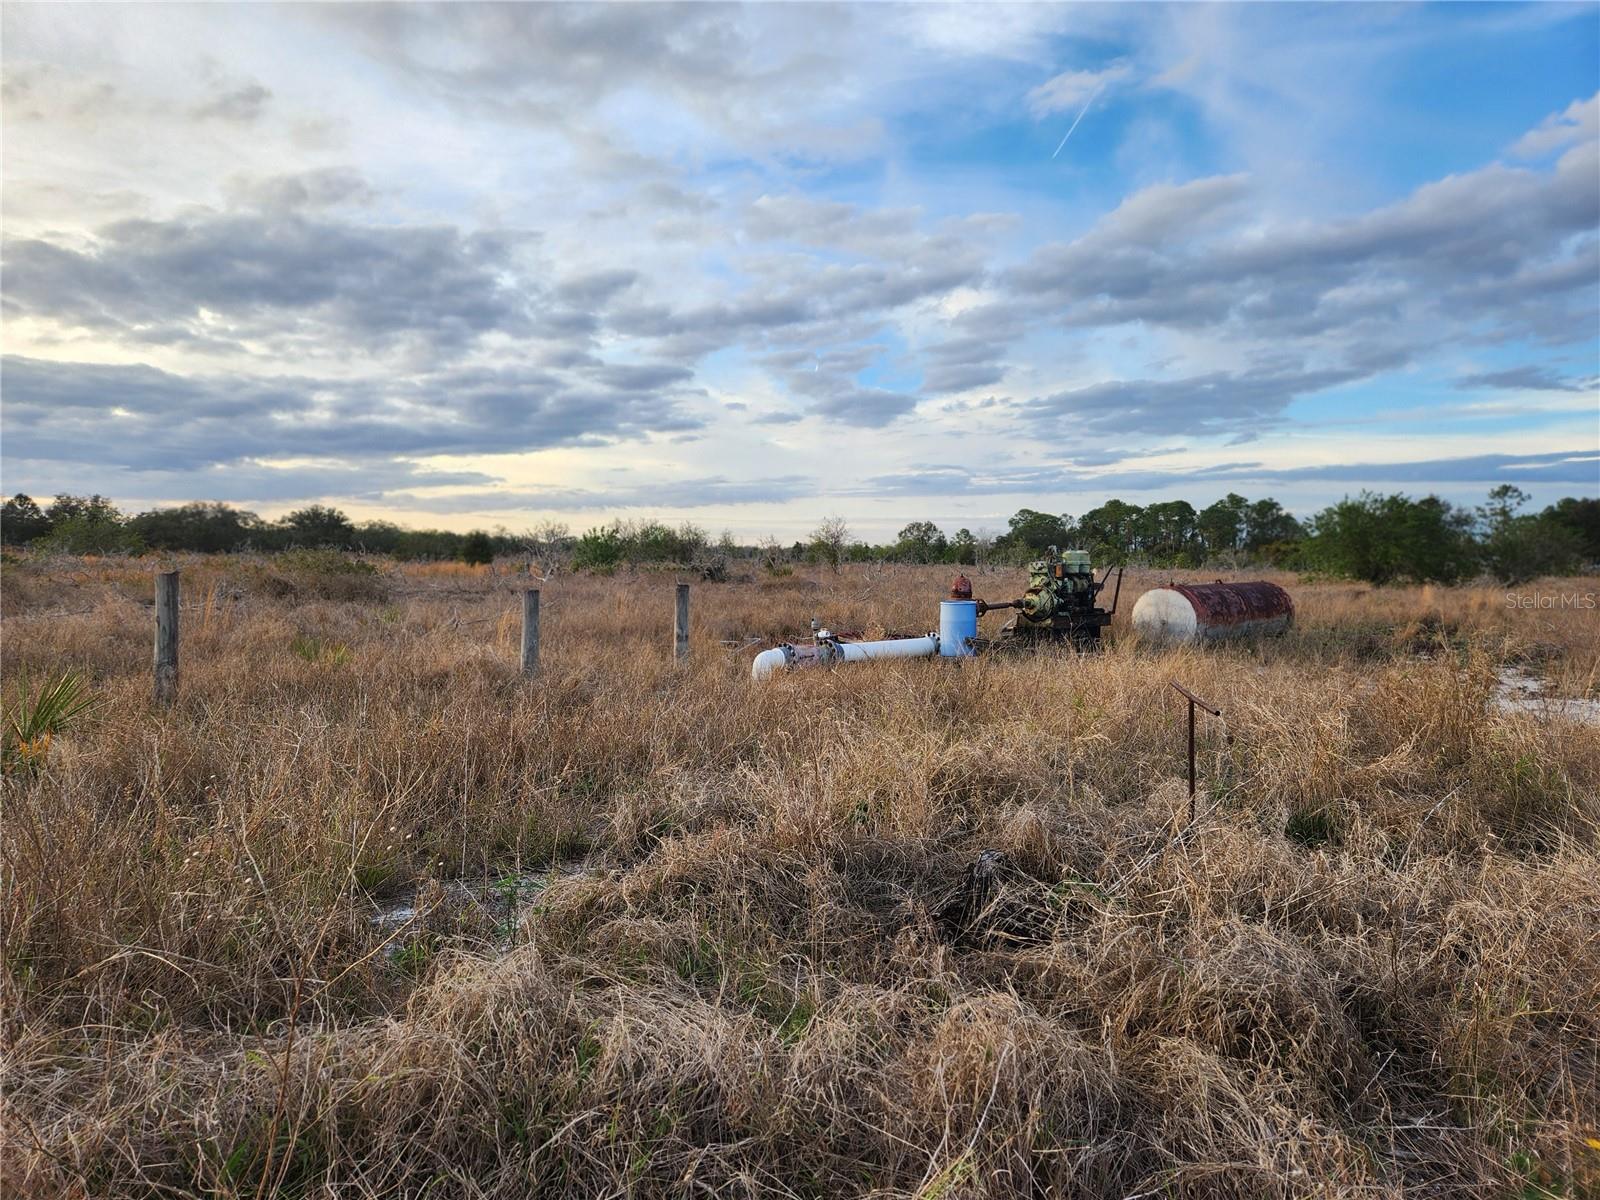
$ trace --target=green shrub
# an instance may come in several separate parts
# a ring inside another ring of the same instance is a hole
[[[54,737],[66,731],[72,724],[98,707],[101,701],[90,694],[87,677],[78,672],[68,670],[53,679],[47,679],[36,691],[31,685],[27,672],[23,669],[18,678],[16,697],[5,716],[0,764],[7,774],[17,770],[36,770],[45,761]]]
[[[470,565],[483,565],[492,563],[495,556],[494,543],[487,533],[480,531],[473,531],[463,540],[460,552],[461,560]]]

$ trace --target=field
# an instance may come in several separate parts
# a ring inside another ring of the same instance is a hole
[[[3,787],[3,1162],[6,1195],[87,1197],[976,1196],[1355,1196],[1577,1197],[1600,1192],[1600,731],[1555,708],[1505,703],[1504,672],[1513,668],[1559,699],[1600,696],[1600,611],[1516,607],[1494,589],[1374,589],[1280,577],[1300,604],[1297,629],[1269,644],[1159,651],[1128,636],[1131,599],[1170,574],[1129,573],[1113,648],[1101,655],[872,664],[748,683],[754,640],[803,635],[814,615],[838,631],[921,633],[933,624],[950,568],[859,568],[695,585],[690,662],[670,659],[671,575],[562,576],[543,582],[544,673],[528,683],[516,671],[521,573],[448,566],[349,570],[315,556],[185,561],[181,696],[169,711],[151,703],[152,561],[8,560],[3,581],[6,702],[67,668],[85,672],[99,706],[11,765]],[[1224,721],[1201,721],[1199,817],[1188,829],[1182,713],[1173,678],[1222,706]],[[976,594],[1000,599],[1020,589],[1019,571],[976,573]],[[1540,580],[1525,596],[1595,596],[1600,581]]]

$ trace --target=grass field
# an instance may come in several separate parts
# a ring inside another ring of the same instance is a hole
[[[1600,611],[1513,607],[1498,589],[1367,589],[1281,577],[1300,605],[1297,629],[1269,644],[1161,651],[1137,645],[1124,624],[1134,596],[1170,575],[1129,574],[1113,648],[1101,655],[872,664],[748,683],[753,641],[802,635],[814,614],[838,631],[924,633],[952,571],[890,567],[695,586],[691,662],[670,661],[671,576],[559,577],[543,583],[544,674],[528,684],[516,672],[519,575],[451,566],[342,571],[317,557],[185,561],[181,699],[169,712],[151,705],[151,561],[8,560],[3,579],[6,702],[68,669],[84,672],[99,706],[11,763],[3,786],[4,1192],[19,1196],[1219,1196],[1583,1197],[1600,1191],[1600,728],[1497,703],[1498,672],[1515,665],[1561,698],[1600,696]],[[1201,728],[1201,816],[1187,833],[1181,713],[1175,678],[1224,708]],[[988,910],[950,918],[970,867],[986,849],[1004,853]],[[1021,572],[977,573],[975,593],[1000,599],[1020,591]],[[1590,580],[1540,580],[1524,596],[1595,595]]]

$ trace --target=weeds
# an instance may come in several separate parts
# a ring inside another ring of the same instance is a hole
[[[201,586],[249,596],[251,620],[215,620],[184,665],[184,704],[151,718],[147,623],[128,564],[55,561],[6,570],[7,683],[7,756],[48,725],[44,687],[69,672],[48,770],[8,770],[0,835],[6,1189],[22,1196],[741,1196],[1581,1197],[1600,1183],[1600,853],[1600,731],[1493,706],[1495,666],[1537,653],[1554,688],[1590,688],[1600,666],[1593,614],[1565,613],[1524,628],[1489,591],[1296,586],[1302,626],[1277,643],[1151,652],[1120,643],[1101,655],[886,664],[748,684],[748,658],[719,649],[761,630],[793,636],[815,616],[865,634],[925,626],[946,572],[880,569],[721,584],[698,610],[690,664],[670,661],[670,581],[564,576],[545,585],[544,674],[528,687],[498,629],[513,601],[487,572],[406,568],[353,573],[377,598],[321,590],[315,559],[274,599],[257,561],[195,563]],[[1225,710],[1232,743],[1203,732],[1201,818],[1187,836],[1182,728],[1169,701],[1172,677],[1198,685]],[[370,895],[414,895],[410,921],[373,923]],[[992,885],[964,907],[951,901],[983,861]],[[979,574],[979,591],[1002,595],[1007,578]]]

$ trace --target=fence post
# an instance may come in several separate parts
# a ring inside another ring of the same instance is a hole
[[[178,569],[157,574],[155,587],[156,621],[154,652],[154,696],[156,703],[164,706],[172,704],[176,700],[178,685],[179,642],[180,574]]]
[[[540,646],[540,589],[526,589],[523,594],[523,619],[521,641],[521,670],[524,677],[532,677],[539,672]]]
[[[677,583],[676,588],[676,598],[674,622],[674,649],[676,661],[687,661],[689,649],[689,596],[690,588],[687,583]]]

